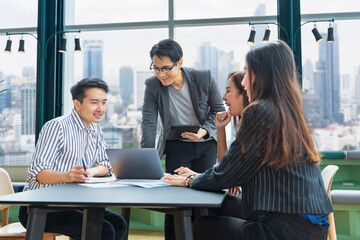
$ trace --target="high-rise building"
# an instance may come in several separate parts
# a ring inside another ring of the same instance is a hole
[[[219,87],[222,93],[224,93],[227,77],[230,72],[237,70],[239,70],[239,64],[236,62],[234,62],[234,55],[233,51],[227,53],[216,48],[211,46],[209,42],[205,42],[200,46],[198,48],[198,57],[199,61],[197,67],[210,70],[212,75]]]
[[[4,109],[8,108],[11,108],[12,90],[13,86],[11,84],[11,80],[13,76],[9,76],[3,79],[0,72],[0,82],[2,79],[3,83],[2,81],[0,85],[0,90],[3,90],[8,89],[5,91],[0,93],[0,114]]]
[[[92,77],[96,77],[102,79],[103,77],[103,66],[102,45],[102,40],[85,40],[83,43],[83,56],[84,62],[83,66],[84,74],[83,78]]]
[[[320,110],[320,97],[318,94],[314,94],[305,92],[302,93],[303,105],[303,109],[305,117],[309,127],[312,129],[321,127]]]
[[[356,87],[355,85],[356,97],[356,104],[360,104],[360,66],[358,66],[355,70],[355,81]]]
[[[314,69],[313,64],[310,59],[307,59],[303,65],[302,75],[303,83],[303,87],[302,85],[303,90],[307,90],[308,93],[314,93]]]
[[[314,90],[320,97],[321,119],[323,119],[325,125],[327,121],[328,122],[332,122],[343,123],[343,115],[340,111],[340,85],[339,62],[339,55],[338,40],[335,30],[334,32],[335,42],[329,43],[324,40],[319,43],[319,60],[316,64],[315,83]],[[323,38],[327,40],[327,33],[322,33]]]
[[[134,94],[135,98],[134,101],[135,109],[138,110],[142,109],[144,96],[145,86],[145,82],[149,77],[153,76],[154,73],[148,70],[146,71],[136,71],[135,90]]]
[[[34,135],[35,133],[35,128],[36,106],[36,87],[32,85],[28,85],[26,86],[22,86],[21,89],[21,135]]]
[[[212,75],[215,79],[215,80],[218,84],[218,71],[219,51],[216,47],[212,47],[209,42],[203,42],[202,45],[198,47],[198,57],[199,61],[198,63],[198,67],[202,69],[206,69],[210,70]]]
[[[218,71],[218,77],[217,75],[219,89],[221,93],[222,97],[225,94],[226,90],[226,85],[228,74],[234,71],[239,71],[240,65],[239,63],[234,61],[234,52],[232,51],[227,53],[223,51],[219,51]]]
[[[34,79],[35,77],[35,71],[34,67],[30,66],[26,66],[28,67],[24,67],[22,73],[22,77],[25,79]]]
[[[123,101],[123,105],[126,106],[127,106],[132,103],[133,103],[134,99],[133,100],[134,90],[134,78],[133,69],[129,66],[124,66],[120,68],[120,93]]]

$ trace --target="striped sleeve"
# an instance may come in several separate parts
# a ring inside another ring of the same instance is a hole
[[[61,124],[56,121],[48,121],[43,127],[40,133],[39,137],[33,157],[32,162],[28,169],[28,177],[27,181],[31,183],[36,182],[36,176],[44,169],[52,169],[57,154],[63,144],[64,139],[63,138],[63,130]]]
[[[109,175],[112,171],[112,170],[108,157],[106,153],[107,145],[104,138],[103,133],[100,127],[98,125],[98,135],[97,148],[99,149],[99,153],[96,157],[95,165],[101,165],[105,166],[109,168]]]
[[[241,185],[251,179],[256,174],[261,163],[262,159],[258,157],[259,153],[259,148],[255,146],[248,149],[244,157],[244,162],[240,159],[242,151],[242,147],[237,139],[231,145],[228,151],[224,156],[220,164],[208,170],[194,180],[192,187],[197,189],[210,190],[221,190],[223,189]],[[267,105],[263,103],[257,103],[248,107],[244,112],[238,135],[244,142],[245,145],[250,138],[252,142],[258,143],[258,146],[264,146],[269,129],[268,121],[272,121],[273,113]]]

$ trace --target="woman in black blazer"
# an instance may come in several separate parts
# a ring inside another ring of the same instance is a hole
[[[289,47],[283,41],[277,41],[250,50],[246,57],[245,76],[242,83],[245,88],[250,104],[244,111],[236,139],[232,144],[219,165],[208,170],[201,174],[192,174],[172,175],[164,177],[163,180],[177,186],[185,186],[205,190],[220,190],[237,186],[242,186],[242,199],[235,199],[228,196],[224,202],[224,206],[231,202],[235,208],[240,209],[238,215],[234,217],[222,216],[208,216],[199,218],[195,224],[195,236],[199,239],[326,239],[328,223],[327,216],[332,210],[331,204],[324,187],[319,167],[320,157],[315,149],[313,140],[303,114],[300,88],[297,82],[293,55]]]

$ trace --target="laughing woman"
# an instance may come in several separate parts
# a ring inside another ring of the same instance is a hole
[[[332,210],[331,204],[324,187],[319,167],[320,158],[315,149],[312,137],[303,115],[301,93],[296,77],[294,58],[290,49],[284,42],[278,41],[250,50],[246,56],[245,75],[243,82],[250,104],[244,111],[236,139],[224,155],[220,164],[206,171],[202,174],[186,176],[174,175],[165,176],[162,180],[177,186],[184,186],[204,190],[220,190],[237,186],[242,186],[242,198],[234,202],[241,210],[240,217],[216,216],[208,216],[199,218],[195,224],[195,236],[199,239],[325,239],[328,225],[327,216]]]

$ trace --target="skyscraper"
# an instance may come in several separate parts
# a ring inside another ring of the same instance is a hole
[[[0,83],[0,90],[8,89],[4,92],[0,93],[0,113],[6,108],[11,108],[12,91],[11,80],[13,76],[7,76],[5,79],[4,76],[0,71],[0,81],[4,81]]]
[[[234,61],[234,52],[232,51],[227,53],[223,51],[219,51],[218,71],[218,77],[217,75],[218,80],[218,84],[221,95],[225,94],[226,90],[227,76],[228,78],[229,73],[240,70],[239,69],[240,65],[239,63]]]
[[[314,69],[313,64],[310,59],[307,59],[303,65],[302,78],[303,76],[303,85],[302,87],[303,89],[308,91],[308,93],[314,93]]]
[[[85,40],[83,44],[83,50],[84,62],[83,66],[84,72],[84,78],[91,77],[96,77],[102,79],[103,77],[103,71],[102,44],[102,40]]]
[[[133,103],[134,99],[133,100],[134,90],[134,78],[133,69],[129,66],[124,66],[120,68],[120,93],[123,101],[123,105],[126,106],[127,106],[132,103]]]
[[[315,83],[315,91],[320,97],[321,119],[324,119],[326,121],[342,123],[343,121],[343,115],[340,111],[340,85],[339,62],[339,55],[338,40],[336,32],[334,31],[335,42],[329,43],[324,40],[319,43],[319,60],[316,64]],[[323,39],[327,39],[327,34],[322,32]]]
[[[36,87],[32,85],[29,84],[21,87],[21,135],[34,135],[35,133],[35,128],[36,106]]]
[[[356,104],[360,104],[360,66],[358,66],[355,70],[355,81],[356,87],[355,85],[356,95]]]
[[[22,73],[22,77],[25,79],[34,79],[35,77],[35,71],[34,67],[30,66],[26,66],[28,67],[24,67]]]
[[[218,74],[218,70],[219,52],[217,48],[216,47],[212,47],[209,42],[205,42],[200,46],[198,48],[198,57],[199,61],[198,66],[199,68],[206,69],[210,70],[212,75],[215,79],[215,80],[218,84],[218,78],[217,80]]]
[[[239,70],[239,64],[236,62],[234,62],[234,55],[233,51],[227,53],[218,49],[217,47],[212,47],[209,42],[205,42],[200,46],[198,48],[198,57],[199,61],[197,66],[202,69],[206,69],[210,70],[213,77],[218,85],[221,92],[223,93],[225,88],[227,77],[230,72],[237,70]]]
[[[135,91],[134,93],[135,99],[134,98],[135,109],[138,110],[142,109],[143,101],[144,97],[145,85],[146,78],[147,79],[155,74],[154,73],[148,70],[146,71],[136,71]]]

